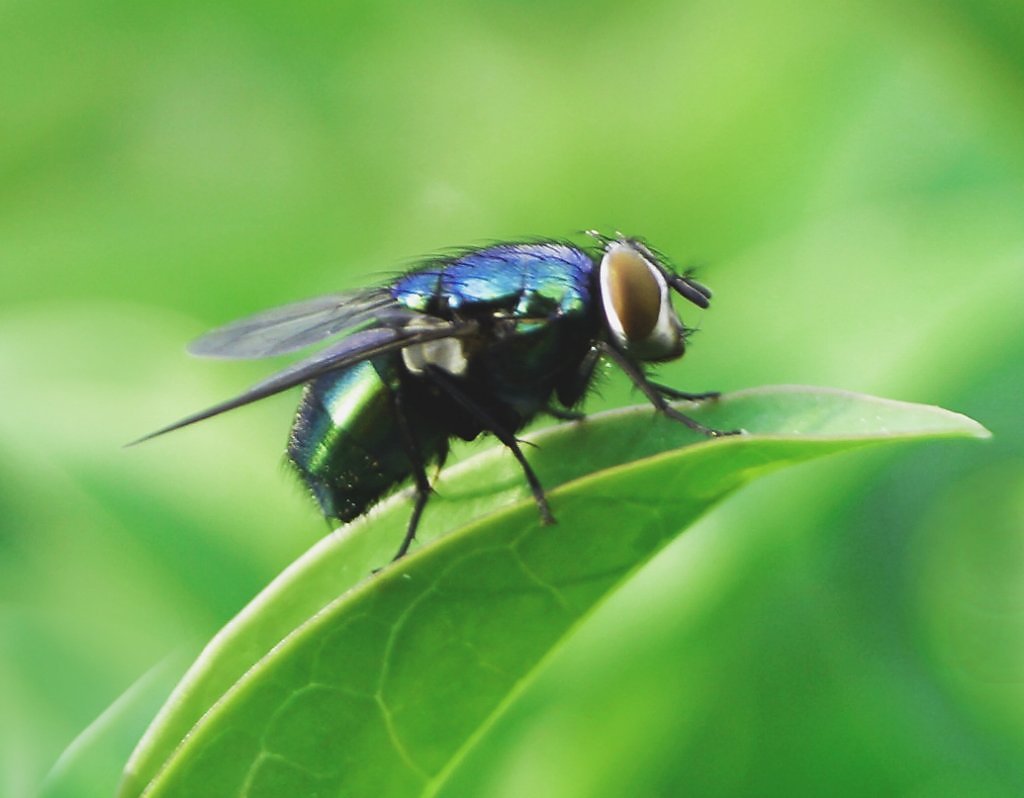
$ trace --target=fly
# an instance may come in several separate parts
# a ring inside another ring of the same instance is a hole
[[[147,440],[302,384],[305,388],[288,438],[287,457],[327,518],[346,523],[358,517],[409,477],[416,488],[413,510],[395,560],[407,553],[432,489],[426,467],[444,465],[452,439],[472,440],[484,432],[495,436],[518,460],[544,523],[555,522],[542,486],[521,450],[515,434],[542,412],[560,419],[575,419],[602,357],[619,366],[659,412],[710,438],[735,433],[712,430],[670,406],[668,399],[716,399],[717,392],[691,394],[649,381],[644,365],[681,358],[688,332],[670,301],[674,292],[700,308],[708,308],[711,292],[687,273],[679,274],[639,238],[588,233],[597,244],[592,250],[557,241],[496,244],[430,260],[386,285],[320,297],[264,311],[207,333],[188,346],[193,355],[236,359],[269,357],[289,353],[339,335],[338,341],[261,381],[240,395],[185,418],[140,439]]]

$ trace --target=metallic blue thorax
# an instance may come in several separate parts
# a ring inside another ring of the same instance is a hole
[[[591,346],[600,325],[594,281],[595,263],[585,251],[560,243],[525,243],[498,245],[465,253],[451,260],[434,262],[399,279],[390,290],[395,300],[410,309],[446,320],[475,320],[481,322],[481,338],[467,343],[471,365],[464,379],[469,391],[492,408],[496,416],[510,429],[518,429],[548,403],[553,392],[574,393],[574,389],[560,389],[563,382],[572,379],[574,369]]]
[[[501,309],[520,319],[586,315],[591,306],[594,263],[588,254],[577,248],[562,244],[540,243],[536,244],[504,244],[466,253],[451,261],[439,261],[400,278],[391,289],[392,296],[400,303],[413,310],[446,318],[462,314],[472,317],[482,311]]]

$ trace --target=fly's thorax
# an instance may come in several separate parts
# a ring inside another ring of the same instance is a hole
[[[599,267],[599,282],[603,310],[608,331],[616,344],[639,360],[654,361],[675,359],[683,355],[685,329],[671,302],[671,293],[663,272],[630,242],[619,240],[608,244]]]

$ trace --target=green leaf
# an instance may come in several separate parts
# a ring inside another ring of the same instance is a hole
[[[341,795],[409,796],[433,794],[472,744],[558,644],[599,601],[716,502],[756,476],[831,453],[884,442],[941,437],[985,437],[989,433],[969,418],[943,410],[830,390],[778,386],[742,392],[685,411],[714,428],[743,428],[750,434],[709,441],[643,407],[611,412],[530,435],[530,458],[547,490],[559,524],[542,527],[518,468],[507,453],[493,449],[445,472],[421,526],[420,547],[371,578],[369,572],[384,563],[400,541],[410,508],[403,494],[359,521],[331,534],[285,571],[212,641],[163,709],[131,758],[120,796]]]

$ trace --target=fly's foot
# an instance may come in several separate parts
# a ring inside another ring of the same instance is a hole
[[[659,383],[651,382],[650,384],[663,396],[674,399],[699,402],[703,401],[718,400],[721,396],[721,392],[715,391],[696,393],[681,391]]]
[[[709,438],[717,438],[745,434],[743,430],[733,430],[723,431],[708,427],[685,415],[667,404],[658,408],[665,416],[675,421],[682,423],[694,431],[704,435]]]

